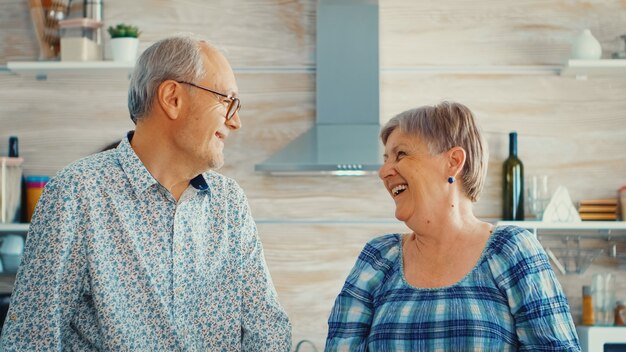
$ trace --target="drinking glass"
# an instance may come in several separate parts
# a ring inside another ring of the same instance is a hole
[[[528,186],[527,195],[529,211],[537,220],[541,220],[545,209],[549,203],[551,196],[547,175],[534,175],[528,181]]]
[[[614,320],[615,294],[616,287],[615,286],[615,276],[611,273],[598,273],[593,275],[591,291],[595,317],[595,321],[596,325],[613,325]]]

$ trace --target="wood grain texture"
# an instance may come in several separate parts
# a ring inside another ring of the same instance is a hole
[[[176,33],[189,32],[208,39],[224,51],[234,67],[247,66],[314,66],[315,28],[315,1],[300,1],[296,0],[278,1],[259,0],[249,1],[240,0],[232,1],[213,1],[191,0],[166,1],[144,0],[129,2],[118,0],[105,1],[106,26],[121,22],[129,22],[139,26],[142,31],[141,39],[144,47],[154,41]]]
[[[559,0],[546,2],[529,0],[515,1],[482,0],[475,3],[462,0],[428,1],[382,0],[380,6],[381,66],[444,65],[515,65],[560,64],[568,58],[573,40],[580,30],[588,27],[603,46],[603,57],[610,58],[613,51],[623,50],[623,43],[617,38],[625,33],[626,5],[619,1],[579,1]]]
[[[34,29],[30,16],[28,2],[24,0],[0,0],[0,65],[6,65],[6,61],[19,60],[36,60],[39,55],[39,51]]]

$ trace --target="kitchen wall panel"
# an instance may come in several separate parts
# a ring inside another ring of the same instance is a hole
[[[449,0],[438,2],[426,1],[380,0],[381,66],[396,66],[409,67],[417,65],[526,65],[561,64],[568,56],[571,43],[578,31],[588,27],[602,43],[605,56],[610,57],[611,52],[624,47],[616,37],[625,33],[626,5],[623,1],[571,1],[565,0],[547,1],[515,1],[481,0],[477,1]]]
[[[615,196],[616,189],[626,183],[626,84],[623,76],[589,77],[586,81],[556,75],[554,67],[566,59],[572,39],[579,29],[589,27],[603,45],[605,57],[624,46],[616,37],[626,33],[626,4],[622,1],[534,1],[452,0],[438,1],[380,0],[381,95],[381,122],[408,108],[448,99],[463,102],[475,111],[490,147],[491,158],[485,190],[475,209],[479,216],[489,219],[499,218],[501,165],[508,151],[507,132],[519,131],[519,151],[528,175],[537,173],[550,174],[553,184],[565,184],[574,200]],[[241,95],[243,128],[227,140],[225,174],[234,177],[246,191],[259,226],[268,262],[281,298],[294,323],[294,341],[307,337],[322,347],[328,311],[360,249],[371,236],[405,229],[393,219],[394,206],[377,177],[345,178],[321,177],[272,177],[254,172],[253,167],[312,126],[315,114],[315,0],[265,1],[140,0],[132,2],[105,0],[106,23],[130,22],[142,28],[141,49],[158,39],[179,32],[195,32],[222,47],[235,68]],[[132,128],[126,108],[127,78],[102,76],[64,77],[40,81],[0,71],[0,154],[6,154],[8,135],[19,135],[27,174],[53,174],[69,163],[99,150]],[[37,59],[37,47],[25,0],[0,0],[0,66],[8,61]],[[575,317],[580,316],[580,284],[590,282],[593,271],[612,270],[622,278],[619,293],[626,299],[626,273],[613,262],[600,262],[583,275],[559,276],[570,299]],[[449,69],[474,65],[503,67],[506,72],[479,74]],[[540,65],[540,74],[506,74],[507,65]],[[423,71],[423,66],[449,66],[447,70]]]
[[[290,317],[293,328],[293,338],[294,342],[304,339],[312,340],[318,347],[323,347],[327,331],[327,319],[336,297],[343,285],[344,281],[355,262],[358,255],[368,240],[381,234],[405,231],[404,225],[397,223],[327,223],[303,222],[290,224],[266,222],[258,225],[264,247],[265,254],[279,297]]]

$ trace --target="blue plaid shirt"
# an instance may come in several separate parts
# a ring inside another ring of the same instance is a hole
[[[518,227],[501,226],[493,232],[476,266],[460,281],[447,287],[419,289],[410,285],[404,279],[402,253],[402,235],[392,234],[376,238],[365,246],[337,298],[328,321],[329,329],[325,351],[535,351],[581,351],[566,299],[550,265],[546,255],[538,241],[527,231]]]

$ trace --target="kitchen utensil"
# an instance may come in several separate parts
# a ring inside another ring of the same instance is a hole
[[[584,273],[593,261],[599,256],[604,253],[604,249],[565,248],[550,247],[546,248],[546,252],[555,265],[559,272],[563,274],[579,274]]]
[[[47,1],[44,3],[40,0],[29,0],[29,5],[31,20],[33,23],[40,50],[40,60],[46,60],[56,58],[60,50],[60,39],[58,27],[58,21],[66,18],[69,12],[69,0],[61,0]]]
[[[7,223],[16,222],[19,218],[19,213],[21,198],[21,192],[22,166],[23,158],[7,157],[0,157],[0,223]]]

